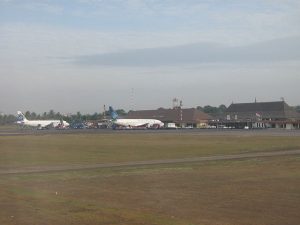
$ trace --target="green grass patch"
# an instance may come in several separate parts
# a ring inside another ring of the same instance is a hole
[[[298,224],[299,220],[300,200],[300,156],[285,156],[283,157],[260,158],[256,159],[217,161],[187,164],[161,165],[126,168],[102,169],[88,170],[57,173],[32,174],[1,176],[0,183],[0,224],[55,224],[60,225],[67,224],[80,225],[85,224],[152,225],[189,225],[202,224],[206,225],[231,224],[255,224],[259,225],[268,224]]]
[[[0,137],[0,168],[31,166],[48,166],[59,165],[82,164],[104,163],[113,162],[124,162],[146,160],[183,158],[250,152],[282,150],[300,149],[300,141],[299,137],[250,136],[203,136],[190,134],[186,135],[178,134],[76,134],[74,135],[15,136]]]

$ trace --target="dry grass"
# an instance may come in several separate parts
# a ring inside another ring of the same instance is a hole
[[[18,136],[0,137],[0,167],[46,166],[51,165],[86,164],[95,163],[122,162],[146,160],[184,158],[202,156],[227,154],[248,152],[277,150],[300,149],[300,137],[293,137],[239,136],[202,136],[190,134],[183,135],[181,134],[78,134],[76,135],[56,135],[34,136]]]
[[[14,175],[0,175],[0,224],[11,225],[32,225],[36,224],[51,225],[88,225],[92,224],[107,225],[155,225],[228,225],[247,224],[264,225],[300,224],[300,156],[288,156],[242,160],[220,161],[200,163],[126,168],[103,169],[54,173]],[[0,167],[38,165],[53,165],[60,164],[142,160],[185,157],[255,151],[299,148],[299,138],[285,137],[205,137],[190,135],[123,135],[76,135],[52,136],[0,137]]]
[[[174,225],[199,224],[211,225],[228,224],[279,224],[299,224],[300,218],[300,157],[279,157],[247,160],[213,162],[200,164],[164,166],[124,169],[84,171],[34,175],[2,176],[0,183],[0,224],[20,224],[24,225],[39,224],[79,224],[120,224],[124,225],[145,224]]]

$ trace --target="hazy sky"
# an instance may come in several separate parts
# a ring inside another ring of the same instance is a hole
[[[101,111],[104,104],[126,109],[151,109],[161,107],[171,107],[173,97],[182,98],[184,107],[195,107],[199,105],[215,105],[254,101],[255,97],[260,101],[276,101],[283,97],[291,105],[300,105],[300,0],[294,0],[126,0],[0,0],[0,112],[13,113],[18,110],[42,112],[52,109],[65,113],[78,111],[92,113]]]

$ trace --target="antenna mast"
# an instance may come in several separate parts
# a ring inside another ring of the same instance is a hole
[[[104,103],[103,110],[103,119],[106,120],[106,107]]]
[[[131,88],[130,99],[130,109],[133,110],[134,110],[134,88]]]

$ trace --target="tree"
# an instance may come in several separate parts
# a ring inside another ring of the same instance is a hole
[[[219,107],[215,107],[213,106],[207,105],[203,107],[199,106],[197,106],[197,109],[209,114],[224,113],[227,109],[227,107],[223,104],[222,103]]]
[[[126,111],[122,109],[118,109],[116,110],[117,114],[122,116],[127,115]]]
[[[196,109],[202,111],[203,111],[203,107],[199,106],[197,106]]]
[[[12,115],[8,115],[2,114],[0,116],[0,125],[10,124],[14,123],[17,119],[16,116]]]
[[[217,107],[209,106],[211,105],[207,105],[203,107],[203,112],[208,113],[218,113],[218,111],[219,111]]]
[[[32,112],[30,116],[31,119],[37,119],[37,114],[34,112]]]
[[[55,117],[55,113],[54,110],[50,110],[48,116],[51,120],[52,119]]]
[[[223,104],[222,103],[219,107],[219,111],[220,113],[224,113],[227,109],[227,107]]]
[[[97,120],[99,117],[97,113],[96,112],[92,115],[91,115],[89,119],[92,120]]]
[[[59,120],[62,119],[63,115],[62,117],[61,113],[57,112],[57,114],[56,112],[54,118]]]
[[[30,111],[26,111],[25,114],[25,116],[27,119],[31,119],[31,115]]]

